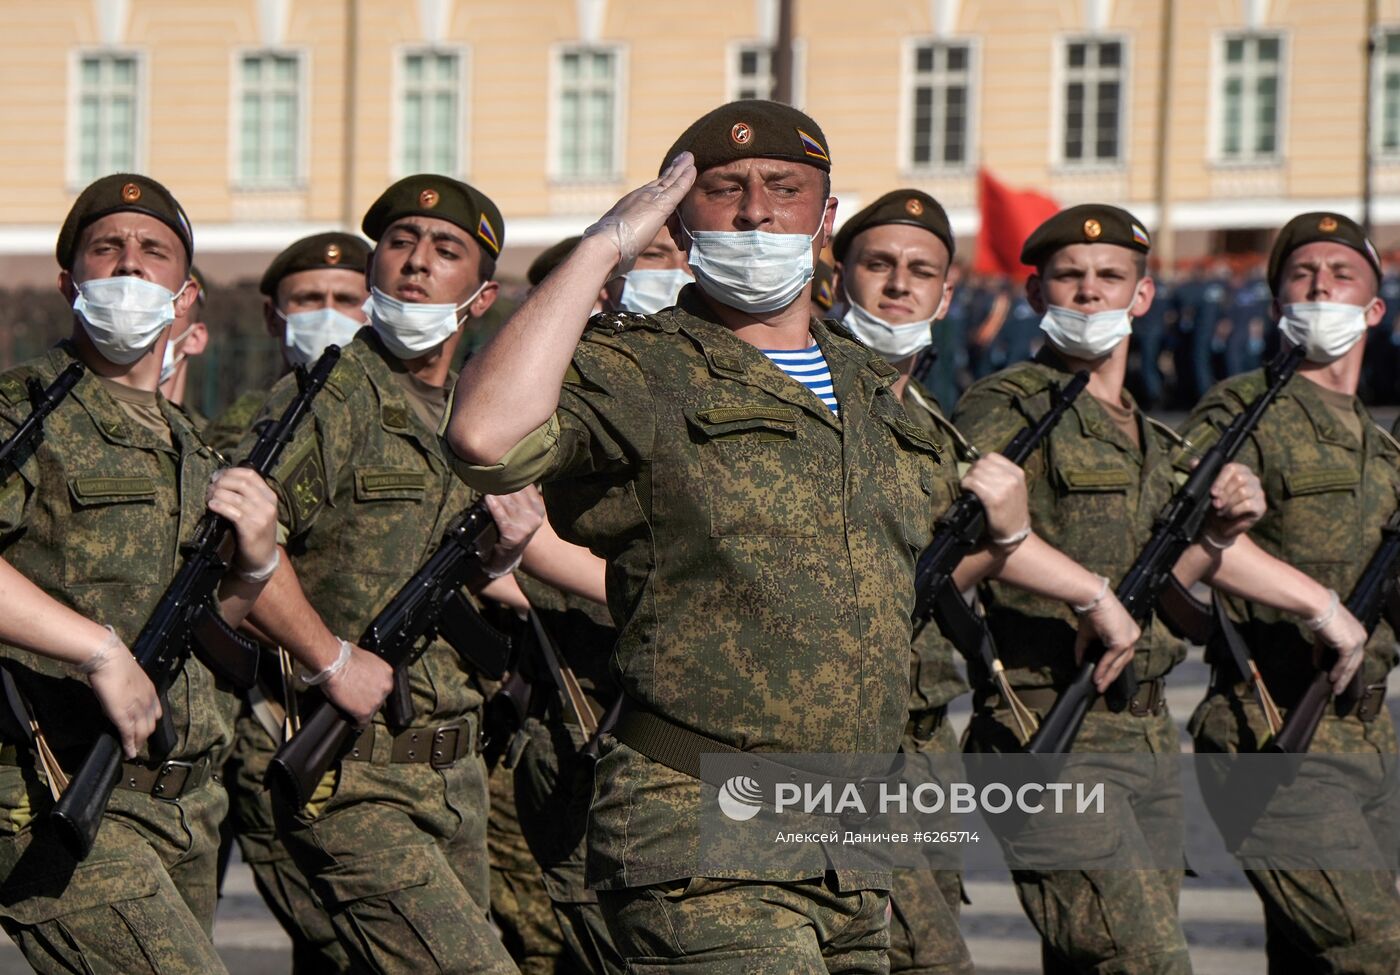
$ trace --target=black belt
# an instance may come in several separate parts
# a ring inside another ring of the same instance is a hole
[[[1166,710],[1165,681],[1161,677],[1148,681],[1140,682],[1136,692],[1125,710],[1137,717],[1158,716]],[[1043,713],[1048,712],[1060,694],[1060,690],[1052,687],[1015,688],[1016,695],[1027,708]],[[999,693],[993,692],[975,698],[974,706],[977,710],[1001,708],[1005,706]],[[1107,698],[1097,694],[1089,711],[1110,711]]]
[[[479,751],[479,717],[474,713],[463,718],[438,726],[414,727],[392,734],[374,725],[367,726],[355,740],[344,760],[351,761],[375,762],[375,746],[381,737],[389,741],[387,758],[381,754],[378,762],[382,764],[428,763],[434,768],[446,768]]]
[[[1371,723],[1383,712],[1387,688],[1386,682],[1382,681],[1365,687],[1361,696],[1354,703],[1341,696],[1334,697],[1332,701],[1332,711],[1337,717],[1342,718],[1352,715],[1364,723]],[[1252,685],[1245,682],[1226,683],[1222,682],[1213,682],[1212,687],[1222,693],[1243,701],[1254,701]],[[1276,699],[1277,706],[1286,712],[1296,705],[1296,701],[1285,702]]]

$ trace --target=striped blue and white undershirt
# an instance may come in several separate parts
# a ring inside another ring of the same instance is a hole
[[[808,349],[796,351],[776,350],[760,350],[783,372],[807,388],[827,405],[835,415],[839,415],[839,407],[835,396],[832,377],[819,345],[813,344]]]

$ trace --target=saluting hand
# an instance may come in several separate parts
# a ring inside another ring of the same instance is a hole
[[[584,237],[601,236],[616,245],[620,257],[614,274],[622,274],[629,270],[641,251],[649,245],[694,183],[698,175],[692,153],[685,151],[678,154],[666,167],[658,178],[634,190],[623,197],[602,217],[585,231]]]

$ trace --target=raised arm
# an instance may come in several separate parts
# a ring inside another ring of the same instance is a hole
[[[481,352],[471,358],[459,376],[450,417],[443,434],[449,446],[462,459],[474,465],[494,465],[525,436],[548,421],[556,409],[563,380],[600,288],[619,270],[625,270],[662,227],[696,179],[692,155],[681,152],[660,177],[623,197],[600,221],[589,228],[580,244],[527,298]]]

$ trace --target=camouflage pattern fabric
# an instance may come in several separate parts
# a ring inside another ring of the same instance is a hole
[[[374,761],[341,763],[330,798],[298,812],[276,809],[278,832],[325,907],[353,964],[377,970],[514,971],[488,921],[489,885],[485,843],[487,796],[484,763],[474,754],[440,770],[424,764],[388,764],[390,738],[381,713],[375,720]],[[308,599],[332,631],[353,639],[426,557],[449,524],[474,498],[447,470],[436,435],[415,415],[394,372],[403,370],[368,329],[349,345],[272,477],[290,555]],[[470,684],[471,670],[448,645],[436,640],[409,669],[415,726],[432,726],[467,718],[473,731],[479,727],[481,696]],[[276,416],[295,392],[295,377],[287,376],[274,387],[263,412]]]
[[[223,788],[212,780],[171,802],[120,789],[114,794],[89,857],[78,865],[67,855],[41,819],[52,805],[51,793],[23,744],[0,770],[0,921],[37,971],[202,972],[223,970],[209,939],[215,901],[218,825],[227,807]],[[0,488],[0,554],[48,594],[92,620],[111,625],[125,641],[133,641],[177,567],[179,541],[188,540],[204,510],[204,496],[217,461],[182,415],[162,399],[158,401],[171,429],[172,445],[131,421],[90,372],[47,420],[41,445]],[[67,676],[60,664],[8,647],[0,647],[64,768],[72,772],[106,722],[87,686]],[[194,763],[221,756],[231,741],[235,701],[193,657],[175,678],[168,698],[177,740],[171,758]],[[66,342],[0,376],[0,433],[6,434],[30,412],[24,382],[29,376],[46,385],[75,358]]]
[[[1125,390],[1124,401],[1138,415],[1140,449],[1091,395],[1083,394],[1025,466],[1032,526],[1046,541],[1116,586],[1149,537],[1153,518],[1175,490],[1172,443],[1143,419]],[[1182,878],[1181,869],[1088,869],[1081,871],[1013,871],[1023,909],[1040,934],[1047,971],[1190,972],[1176,906]],[[1077,622],[1069,606],[991,581],[978,589],[1013,689],[1064,686],[1076,670],[1073,653]],[[959,402],[953,421],[982,452],[999,450],[1026,424],[1050,408],[1049,383],[1066,384],[1071,377],[1048,346],[1033,361],[1019,364],[972,385]],[[1145,842],[1181,821],[1179,784],[1162,768],[1161,774],[1123,775],[1117,793],[1132,800],[1118,819],[1083,823],[1073,842],[1105,852]],[[1074,752],[1176,754],[1176,736],[1169,714],[1140,717],[1125,713],[1089,712],[1074,746]],[[1134,665],[1141,680],[1160,677],[1184,657],[1185,647],[1155,617],[1137,644]],[[968,752],[1013,752],[1021,750],[1008,712],[978,704],[963,745]],[[1030,829],[1021,842],[1045,842]]]
[[[1310,380],[1300,374],[1287,385],[1238,458],[1257,472],[1265,490],[1269,509],[1250,535],[1264,550],[1287,561],[1345,597],[1378,544],[1382,526],[1395,509],[1400,486],[1400,450],[1374,423],[1358,399],[1353,405],[1363,434],[1360,441],[1323,401]],[[1400,899],[1390,870],[1245,870],[1264,904],[1270,972],[1393,973],[1400,954]],[[1355,713],[1340,718],[1329,708],[1312,743],[1310,753],[1379,757],[1376,772],[1350,775],[1335,781],[1307,781],[1308,799],[1326,811],[1302,848],[1312,849],[1329,838],[1349,845],[1375,841],[1392,859],[1397,845],[1391,823],[1378,830],[1369,810],[1395,804],[1396,735],[1385,708],[1373,722],[1362,722]],[[1301,621],[1247,601],[1224,597],[1273,697],[1286,713],[1313,674],[1313,640]],[[1268,729],[1254,700],[1212,693],[1196,711],[1191,728],[1198,752],[1256,752]],[[1263,373],[1258,371],[1231,378],[1213,388],[1193,411],[1185,430],[1200,450],[1264,387]],[[1362,676],[1367,685],[1384,681],[1397,660],[1395,635],[1384,618],[1366,647]],[[1207,655],[1217,667],[1231,667],[1228,655],[1212,645]],[[1242,866],[1250,866],[1247,847],[1241,851]]]
[[[207,423],[203,429],[203,438],[211,447],[225,455],[233,453],[261,412],[268,395],[268,390],[250,390],[243,393],[217,417]],[[242,460],[231,456],[230,460]]]
[[[512,769],[499,765],[491,771],[489,785],[490,808],[487,825],[487,844],[490,866],[490,893],[493,918],[505,947],[524,975],[548,975],[571,970],[565,966],[566,948],[542,874],[521,831],[515,801],[515,775]]]
[[[543,482],[551,520],[562,535],[606,558],[610,607],[621,634],[613,657],[624,691],[635,704],[720,741],[745,749],[827,752],[895,751],[906,719],[913,563],[954,492],[954,467],[927,435],[910,423],[891,391],[895,370],[832,323],[813,321],[810,328],[832,372],[841,417],[716,321],[691,285],[674,308],[652,316],[597,316],[576,351],[555,416],[514,448],[504,464],[488,468],[456,465],[481,491]],[[693,876],[698,870],[700,784],[617,742],[600,759],[588,829],[588,882],[595,890],[642,886]],[[889,886],[889,872],[836,871],[842,889]],[[723,871],[734,879],[796,880],[737,862]]]
[[[689,975],[726,975],[740,971],[748,975],[884,975],[888,970],[888,896],[882,891],[866,889],[844,892],[831,876],[781,884],[698,878],[644,887],[599,891],[599,901],[608,924],[628,962],[627,972],[643,975],[679,970]]]
[[[235,726],[235,746],[229,761],[225,766],[225,781],[229,794],[230,816],[242,857],[252,871],[258,892],[292,942],[292,975],[328,975],[349,970],[349,960],[322,905],[305,876],[277,835],[272,797],[262,782],[268,765],[279,744],[246,709]]]

